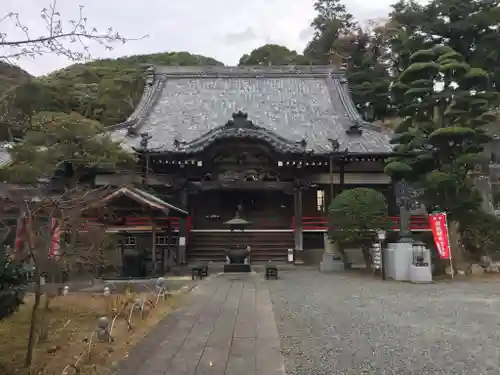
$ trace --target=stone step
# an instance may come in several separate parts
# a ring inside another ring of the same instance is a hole
[[[188,256],[189,261],[225,261],[225,251],[236,246],[251,246],[251,256],[252,260],[260,261],[277,260],[286,260],[288,249],[293,247],[294,241],[292,232],[192,232],[189,239]]]

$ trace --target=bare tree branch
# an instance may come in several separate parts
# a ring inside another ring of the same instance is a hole
[[[146,37],[134,38],[128,38],[115,31],[110,27],[105,31],[101,31],[94,27],[89,26],[88,19],[84,14],[84,6],[80,5],[78,18],[64,23],[61,15],[57,10],[57,0],[53,0],[50,6],[41,10],[40,15],[44,23],[46,31],[44,35],[38,36],[32,36],[27,26],[23,23],[19,14],[12,12],[0,18],[0,24],[10,21],[23,36],[19,39],[11,39],[6,32],[0,32],[0,60],[8,61],[22,57],[29,57],[33,58],[47,54],[53,54],[64,56],[73,61],[83,61],[91,58],[89,50],[89,43],[94,42],[99,44],[107,50],[113,50],[113,44],[142,39]]]

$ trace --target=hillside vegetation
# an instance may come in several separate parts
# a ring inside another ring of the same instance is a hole
[[[0,97],[9,89],[25,82],[31,78],[30,74],[20,68],[1,61],[0,62]]]
[[[43,111],[62,112],[75,112],[105,125],[110,125],[118,123],[126,119],[131,113],[140,99],[144,86],[145,71],[143,66],[148,64],[163,65],[223,65],[213,58],[182,52],[163,53],[125,57],[114,59],[99,60],[83,64],[76,64],[36,79],[20,69],[4,64],[0,65],[0,93],[3,97],[2,115],[0,119],[0,141],[19,135],[21,128],[33,114]],[[5,79],[1,76],[5,66]],[[2,86],[7,88],[1,92]]]

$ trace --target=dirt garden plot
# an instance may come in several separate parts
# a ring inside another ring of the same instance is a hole
[[[140,340],[162,319],[178,306],[181,295],[168,296],[165,300],[160,299],[157,304],[157,296],[153,293],[125,293],[108,296],[89,293],[77,293],[54,297],[49,302],[49,308],[45,310],[45,303],[42,298],[37,326],[37,341],[31,373],[38,375],[105,374],[106,370],[128,355],[129,350]],[[31,372],[23,366],[26,354],[31,312],[33,304],[33,297],[28,297],[25,304],[11,317],[0,322],[0,374],[10,375],[27,374]],[[97,338],[96,331],[98,319],[104,316],[108,317],[109,325],[113,325],[111,333],[111,340],[102,342]],[[138,307],[139,300],[143,301]],[[116,316],[115,323],[111,323]]]

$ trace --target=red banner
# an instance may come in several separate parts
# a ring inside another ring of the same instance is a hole
[[[49,256],[52,257],[58,257],[60,254],[60,239],[61,235],[60,220],[56,218],[53,217],[51,223],[51,239],[49,252]]]
[[[17,221],[16,233],[15,246],[15,251],[18,255],[21,254],[23,250],[27,224],[27,219],[24,213],[25,212],[21,212],[19,217]]]
[[[447,223],[447,218],[446,213],[436,213],[429,215],[429,220],[433,235],[434,240],[439,254],[441,259],[450,259],[451,255]]]

